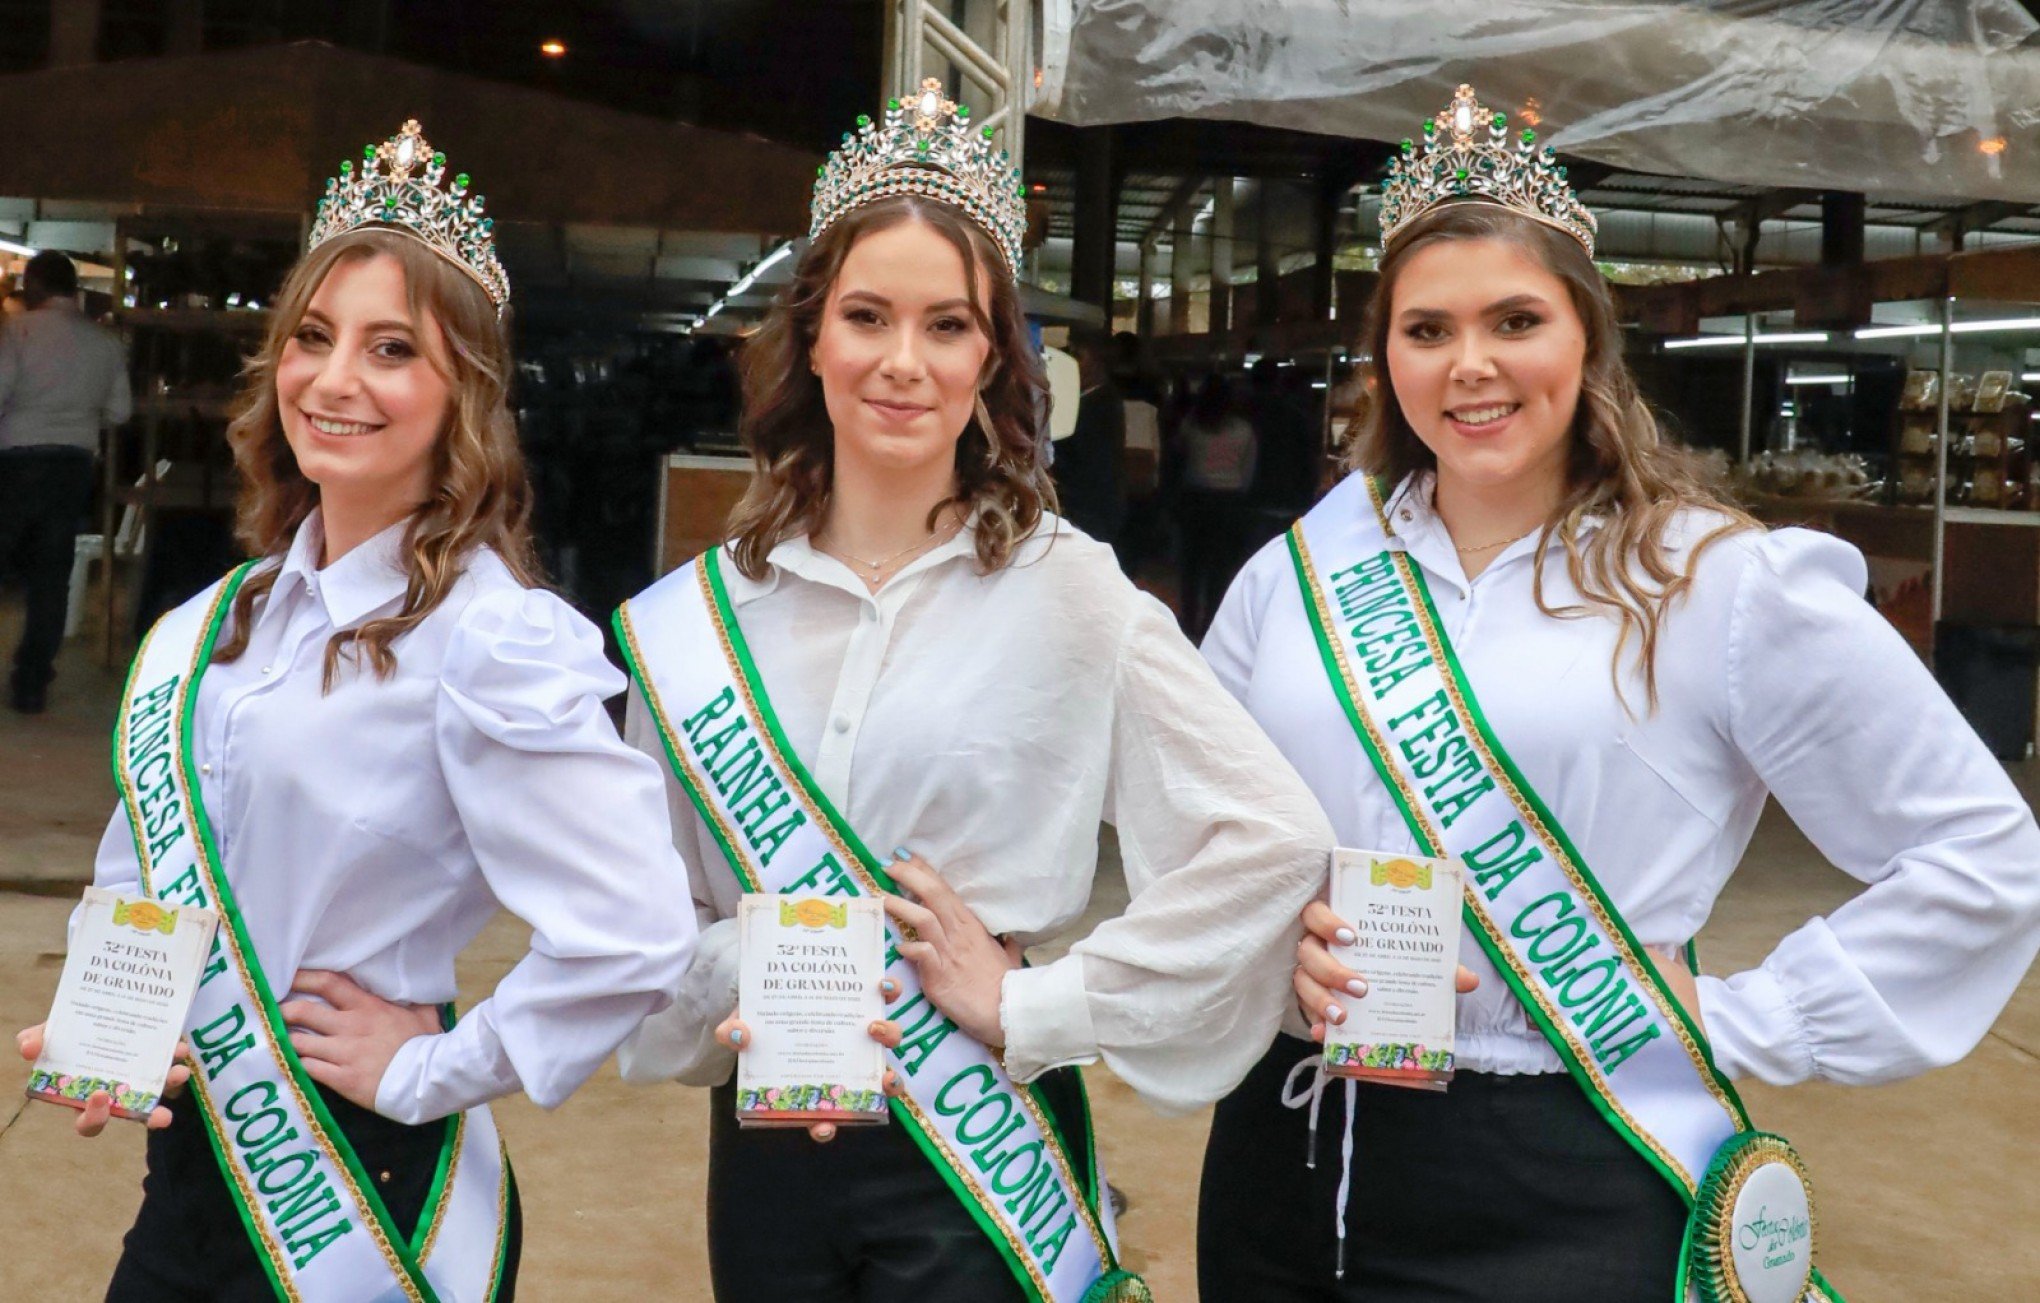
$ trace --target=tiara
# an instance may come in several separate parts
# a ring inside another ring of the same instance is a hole
[[[810,239],[817,237],[844,216],[867,203],[908,193],[938,200],[958,208],[989,235],[1005,260],[1008,272],[1017,277],[1026,219],[1023,186],[1006,152],[992,152],[993,126],[970,131],[970,109],[946,98],[939,79],[924,79],[920,93],[906,102],[890,99],[881,123],[860,114],[855,132],[844,134],[841,145],[818,170],[811,209]]]
[[[1467,199],[1503,206],[1574,236],[1592,256],[1598,223],[1566,181],[1566,169],[1549,146],[1538,150],[1535,131],[1525,128],[1512,144],[1505,114],[1491,111],[1478,104],[1471,86],[1461,84],[1442,117],[1424,121],[1422,148],[1409,138],[1402,141],[1400,156],[1390,161],[1380,212],[1384,247],[1421,215],[1444,203]]]
[[[468,193],[470,178],[466,173],[456,174],[449,189],[440,187],[447,159],[426,142],[417,120],[407,120],[398,134],[378,145],[365,145],[359,169],[352,160],[341,162],[339,175],[328,180],[307,245],[307,252],[334,238],[365,226],[395,229],[420,240],[474,278],[501,313],[510,298],[509,280],[496,254],[492,232],[494,221],[483,216],[484,197]]]

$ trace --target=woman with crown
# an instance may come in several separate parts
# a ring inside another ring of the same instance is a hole
[[[1329,832],[1313,801],[1184,640],[1166,609],[1128,584],[1108,549],[1055,518],[1039,429],[1045,382],[1016,299],[1024,213],[1016,172],[933,82],[846,138],[818,179],[809,244],[775,310],[744,350],[744,419],[757,477],[731,518],[732,539],[625,604],[616,623],[635,678],[627,734],[670,763],[676,829],[693,871],[702,950],[670,1010],[649,1020],[619,1056],[627,1079],[713,1086],[708,1223],[715,1294],[725,1300],[927,1299],[932,1303],[1145,1299],[1145,1288],[1121,1268],[1077,1065],[1101,1061],[1158,1107],[1187,1110],[1230,1090],[1275,1031],[1301,910],[1323,876]],[[729,1075],[750,1034],[737,1012],[736,902],[747,881],[753,890],[882,895],[891,920],[886,1040],[897,1089],[888,1126],[800,1133],[738,1129]],[[1116,823],[1132,903],[1053,962],[1026,968],[1017,953],[1069,929],[1091,898],[1101,817]]]
[[[1344,1129],[1316,1128],[1326,1084],[1313,1038],[1347,1016],[1334,991],[1364,1002],[1367,979],[1333,957],[1350,924],[1313,902],[1293,984],[1304,1016],[1218,1109],[1206,1157],[1198,1240],[1205,1303],[1475,1299],[1612,1303],[1839,1299],[1814,1266],[1815,1216],[1803,1162],[1784,1140],[1755,1130],[1731,1080],[1884,1082],[1956,1060],[1981,1038],[2040,946],[2040,833],[2026,804],[1908,647],[1866,602],[1863,559],[1835,538],[1794,529],[1767,532],[1705,484],[1694,458],[1664,439],[1627,370],[1610,294],[1592,259],[1596,225],[1551,154],[1464,88],[1393,164],[1383,198],[1384,253],[1365,331],[1381,398],[1363,419],[1350,477],[1242,571],[1208,635],[1205,656],[1312,786],[1345,844],[1459,858],[1467,870],[1465,962],[1483,979],[1458,1005],[1455,1074],[1442,1094],[1343,1083]],[[1870,884],[1858,897],[1793,932],[1760,966],[1725,978],[1696,975],[1690,943],[1740,858],[1771,795],[1839,868]]]
[[[508,287],[479,198],[411,123],[330,182],[304,256],[284,281],[229,435],[242,479],[240,538],[257,557],[159,621],[138,652],[118,722],[114,767],[122,798],[97,855],[98,885],[222,912],[221,934],[188,1024],[189,1089],[151,1117],[142,1203],[108,1292],[113,1300],[501,1300],[514,1296],[520,1244],[519,1199],[486,1101],[520,1090],[549,1108],[574,1091],[681,978],[696,934],[655,765],[619,738],[601,703],[622,688],[596,629],[540,584],[527,530],[529,491],[506,398]],[[489,996],[455,1020],[455,957],[501,906],[532,924],[531,948]],[[88,1135],[108,1120],[102,1095],[77,1120]]]

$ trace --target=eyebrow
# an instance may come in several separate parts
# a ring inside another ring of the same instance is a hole
[[[1492,316],[1528,307],[1547,307],[1547,301],[1541,296],[1531,292],[1507,297],[1490,304],[1482,310],[1481,316]],[[1418,307],[1403,310],[1399,318],[1406,321],[1424,321],[1450,318],[1451,314],[1441,309]]]
[[[409,322],[395,319],[387,319],[369,323],[366,328],[367,332],[397,331],[407,334],[416,335],[415,329]],[[307,307],[302,319],[331,327],[334,323],[324,313],[314,307]]]
[[[840,302],[847,303],[854,300],[868,302],[877,306],[888,308],[892,306],[891,301],[882,296],[867,290],[849,290],[841,296]],[[930,305],[924,309],[925,314],[970,308],[970,304],[968,298],[954,297]]]

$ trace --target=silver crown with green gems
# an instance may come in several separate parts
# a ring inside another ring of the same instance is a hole
[[[443,187],[446,157],[432,148],[415,119],[406,121],[398,134],[378,145],[365,146],[359,168],[352,160],[341,162],[339,175],[328,180],[307,245],[307,253],[337,236],[369,226],[395,229],[421,241],[474,278],[500,313],[510,300],[509,280],[495,252],[492,219],[483,216],[484,197],[469,193],[470,176],[458,173],[449,187]]]
[[[1525,127],[1512,141],[1506,114],[1482,107],[1470,86],[1461,84],[1444,114],[1423,123],[1423,145],[1406,138],[1389,166],[1380,213],[1384,248],[1416,219],[1437,206],[1455,201],[1477,201],[1503,206],[1575,237],[1592,257],[1597,231],[1596,218],[1577,198],[1552,148],[1537,148],[1535,131]]]
[[[992,150],[993,127],[970,130],[970,109],[946,98],[939,79],[924,79],[919,93],[906,101],[892,99],[880,123],[860,114],[855,132],[844,134],[841,145],[819,169],[811,206],[810,239],[818,237],[843,216],[875,200],[909,194],[942,201],[959,209],[991,237],[1012,276],[1017,277],[1026,222],[1025,189],[1006,152]]]

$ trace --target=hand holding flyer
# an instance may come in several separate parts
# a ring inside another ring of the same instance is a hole
[[[1342,964],[1366,976],[1369,994],[1363,999],[1338,996],[1347,1017],[1325,1029],[1325,1068],[1331,1075],[1442,1090],[1453,1076],[1457,970],[1460,945],[1462,875],[1458,861],[1355,851],[1339,848],[1333,855],[1331,907],[1351,925],[1357,940],[1332,951]]]
[[[170,907],[145,897],[124,895],[93,887],[86,890],[38,1057],[30,1073],[28,1096],[81,1109],[96,1091],[112,1095],[114,1116],[144,1122],[161,1099],[188,1013],[199,986],[219,921],[212,911],[189,907]]]

